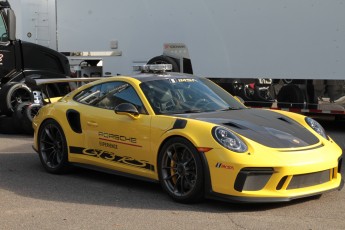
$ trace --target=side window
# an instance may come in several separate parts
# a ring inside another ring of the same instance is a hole
[[[6,25],[2,14],[0,16],[0,42],[8,42],[8,37]]]
[[[102,108],[114,110],[117,105],[124,103],[130,103],[134,105],[138,109],[139,113],[144,114],[146,114],[146,111],[139,97],[133,87],[129,84],[125,82],[113,82],[109,83],[106,83],[102,85],[101,96],[99,101],[93,105]]]
[[[147,113],[139,97],[133,87],[129,84],[125,82],[106,82],[108,83],[101,84],[90,88],[81,92],[75,96],[75,100],[81,103],[90,105],[105,109],[114,110],[116,106],[122,103],[130,103],[134,105],[138,109],[139,113],[143,114]]]
[[[85,104],[91,104],[97,100],[100,97],[101,93],[101,85],[97,85],[82,91],[75,96],[74,99],[76,101]]]

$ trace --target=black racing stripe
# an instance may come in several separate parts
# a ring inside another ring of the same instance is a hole
[[[184,129],[186,127],[187,121],[188,120],[178,119],[177,119],[174,124],[172,129]]]
[[[151,164],[146,161],[142,161],[134,159],[130,158],[132,157],[127,157],[116,155],[112,152],[110,152],[99,150],[82,148],[82,147],[69,146],[69,150],[71,154],[84,154],[84,152],[89,152],[90,155],[86,154],[87,156],[99,158],[104,160],[108,160],[113,157],[112,162],[123,164],[130,166],[135,167],[146,169],[151,171],[155,171],[155,166]]]
[[[69,152],[75,154],[83,154],[83,150],[86,148],[71,146],[69,146]]]

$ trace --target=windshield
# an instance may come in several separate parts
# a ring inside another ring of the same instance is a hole
[[[6,25],[2,14],[0,11],[0,42],[8,42],[8,37]]]
[[[194,77],[186,78],[177,77],[175,78],[165,78],[144,82],[140,86],[151,106],[156,114],[175,114],[188,113],[207,112],[225,110],[246,108],[229,94],[209,80],[201,78],[192,78]]]

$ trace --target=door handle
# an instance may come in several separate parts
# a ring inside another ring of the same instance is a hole
[[[92,121],[88,121],[87,124],[89,126],[98,127],[98,123]]]

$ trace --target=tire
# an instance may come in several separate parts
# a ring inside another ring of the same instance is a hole
[[[290,84],[294,81],[291,79],[282,79],[283,83],[286,84]]]
[[[180,72],[180,70],[179,66],[176,61],[172,58],[167,56],[161,55],[162,56],[157,56],[148,61],[147,64],[171,64],[172,66],[172,72]]]
[[[25,115],[27,119],[28,119],[31,123],[33,119],[38,113],[38,111],[42,108],[42,104],[32,103],[26,108],[25,113],[26,113]]]
[[[33,102],[33,97],[31,89],[23,83],[11,82],[7,84],[0,90],[0,109],[1,113],[6,115],[9,116],[13,113],[15,108],[21,103],[24,102],[29,101]]]
[[[33,134],[32,121],[32,119],[29,119],[27,115],[27,110],[32,103],[30,102],[21,102],[16,108],[13,114],[13,119],[14,119],[20,124],[20,128],[21,133],[26,134]]]
[[[250,100],[245,102],[244,104],[247,106],[257,107],[261,107],[270,108],[274,102],[269,93],[269,90],[267,94],[263,96],[260,91],[259,88],[260,87],[255,86],[254,90],[254,94]]]
[[[288,85],[283,86],[280,90],[277,96],[278,106],[280,108],[304,108],[304,104],[305,100],[303,92],[297,85],[292,84],[288,84]]]
[[[70,166],[68,162],[68,152],[66,139],[63,131],[60,125],[56,121],[49,119],[42,123],[39,130],[37,139],[38,143],[38,147],[39,157],[42,164],[46,171],[53,174],[61,174],[65,173],[69,170]]]
[[[160,184],[163,188],[172,198],[174,200],[181,203],[192,203],[201,201],[204,197],[204,176],[202,164],[199,153],[192,143],[183,138],[176,137],[167,141],[162,147],[158,157],[158,171]]]

